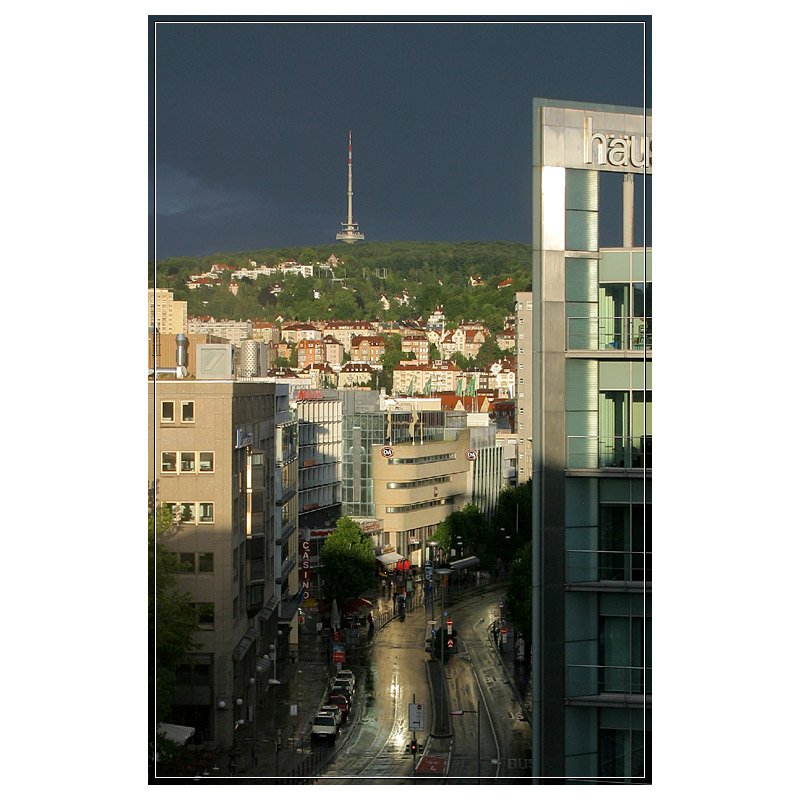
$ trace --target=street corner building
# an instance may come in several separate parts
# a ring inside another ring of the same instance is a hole
[[[646,196],[652,170],[652,119],[648,109],[594,104],[576,104],[537,98],[533,102],[533,296],[535,300],[532,361],[534,390],[527,399],[519,398],[519,412],[533,419],[533,693],[533,775],[554,781],[651,781],[651,467],[652,253],[648,245]],[[617,246],[600,248],[598,231],[609,213],[622,217]]]

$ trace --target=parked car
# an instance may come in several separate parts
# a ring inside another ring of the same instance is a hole
[[[355,674],[351,670],[347,669],[342,669],[336,674],[335,678],[336,680],[343,679],[349,680],[353,688],[355,688],[356,680]]]
[[[342,688],[349,692],[351,696],[355,694],[355,689],[354,685],[351,681],[346,678],[336,678],[332,684],[332,690],[338,688]]]
[[[330,690],[330,694],[336,693],[340,693],[346,696],[348,704],[352,706],[354,695],[354,693],[349,684],[345,682],[334,682]]]
[[[333,713],[335,721],[339,727],[342,725],[344,718],[341,708],[337,705],[333,704],[327,705],[322,705],[319,710],[321,712],[329,712]]]
[[[328,699],[328,703],[338,706],[342,714],[343,721],[347,719],[350,707],[350,703],[347,697],[341,694],[331,694]]]
[[[312,738],[325,738],[333,741],[338,731],[338,726],[336,723],[333,713],[319,711],[315,717],[312,724],[312,728],[311,732]]]

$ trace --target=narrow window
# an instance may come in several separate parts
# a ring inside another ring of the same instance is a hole
[[[201,573],[213,573],[214,563],[214,557],[213,553],[198,553],[198,571]]]
[[[179,552],[179,566],[181,572],[190,573],[195,573],[195,554],[192,552]]]
[[[161,457],[161,473],[175,473],[177,470],[177,454],[174,452],[162,452]]]
[[[170,423],[175,421],[174,412],[174,401],[162,401],[161,406],[161,421],[164,422],[170,422]]]
[[[194,401],[182,401],[181,406],[181,421],[185,423],[194,422]]]
[[[181,452],[181,472],[195,472],[195,452]]]
[[[199,521],[202,522],[209,523],[214,521],[214,504],[209,502],[201,502],[199,505],[200,512],[199,513]]]
[[[214,603],[196,603],[197,615],[198,626],[205,629],[214,629]]]
[[[214,452],[199,452],[199,472],[214,472]]]

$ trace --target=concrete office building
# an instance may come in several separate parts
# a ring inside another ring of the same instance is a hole
[[[524,361],[533,357],[534,392],[533,427],[533,775],[557,782],[648,780],[651,774],[651,578],[650,571],[651,489],[651,254],[644,236],[635,241],[634,220],[641,212],[651,171],[652,122],[649,110],[535,99],[533,105],[533,296],[536,308],[532,352],[518,355]],[[621,211],[622,229],[611,247],[600,247],[599,233],[614,210]]]
[[[353,392],[339,392],[343,402],[342,513],[349,516],[380,520],[384,524],[379,538],[373,538],[375,546],[387,546],[409,558],[416,566],[421,566],[426,542],[434,538],[437,526],[445,517],[468,502],[468,478],[471,462],[465,457],[470,445],[467,416],[464,412],[419,409],[406,407],[398,409],[396,402],[375,391]],[[385,455],[384,447],[391,448],[391,455]]]
[[[398,437],[390,445],[372,444],[372,472],[375,502],[375,516],[383,521],[383,530],[390,546],[409,560],[413,566],[422,567],[428,542],[435,539],[439,523],[469,501],[469,483],[472,462],[466,457],[470,447],[470,430],[465,428],[441,428],[437,434],[426,435],[420,440],[420,433]],[[427,417],[430,421],[435,413],[443,419],[449,412],[419,412],[416,427]],[[401,411],[402,419],[406,435],[413,424],[413,414]]]
[[[297,550],[296,483],[296,426],[290,417],[287,388],[270,383],[240,382],[229,379],[159,379],[148,383],[150,445],[148,477],[157,503],[169,505],[181,525],[165,539],[165,545],[189,571],[178,577],[178,590],[190,593],[196,605],[200,630],[196,636],[199,648],[179,671],[171,719],[161,720],[195,727],[197,741],[222,746],[232,745],[237,720],[250,717],[254,694],[248,679],[260,675],[256,667],[264,665],[263,655],[286,657],[298,593],[297,568],[288,566]],[[198,363],[204,363],[203,348],[215,345],[198,346]],[[267,691],[266,681],[257,681],[258,694]],[[223,370],[230,376],[230,357]]]

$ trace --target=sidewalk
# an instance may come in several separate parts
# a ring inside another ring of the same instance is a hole
[[[253,748],[252,725],[245,723],[231,754],[234,760],[232,777],[240,779],[236,782],[269,782],[269,778],[310,778],[324,761],[327,754],[325,747],[311,741],[311,726],[317,711],[327,697],[330,675],[329,659],[317,639],[315,618],[309,614],[309,620],[300,627],[299,636],[298,658],[293,662],[286,663],[276,676],[281,686],[272,686],[264,693],[256,714],[257,737]]]

